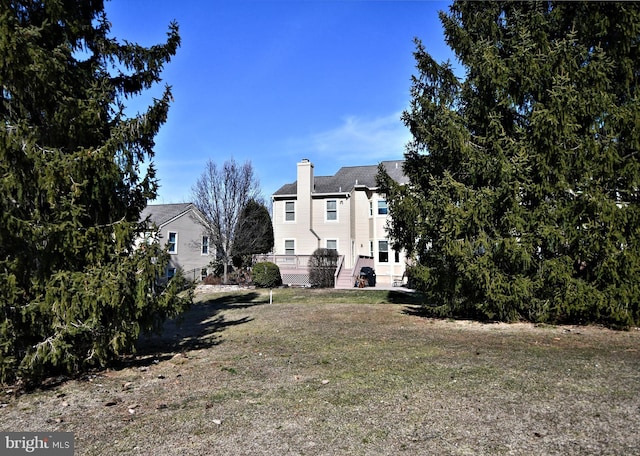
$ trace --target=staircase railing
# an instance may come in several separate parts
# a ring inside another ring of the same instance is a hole
[[[334,289],[338,283],[338,278],[343,267],[344,263],[344,255],[340,255],[339,259],[334,276]]]
[[[361,268],[364,267],[369,267],[373,268],[375,265],[374,258],[370,256],[359,255],[359,256],[353,269],[352,274],[352,276],[355,280],[355,278],[359,273]]]

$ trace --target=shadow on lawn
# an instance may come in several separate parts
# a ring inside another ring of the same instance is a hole
[[[425,305],[408,305],[403,311],[404,314],[412,316],[421,317],[429,317],[434,315],[428,311]]]
[[[230,321],[222,312],[226,310],[247,308],[267,303],[258,293],[253,292],[239,295],[228,295],[196,303],[181,316],[174,320],[166,321],[161,334],[142,335],[137,346],[137,353],[138,363],[149,363],[169,359],[177,353],[190,350],[205,349],[217,345],[221,342],[219,334],[228,327],[249,323],[253,318],[245,317]]]
[[[403,304],[417,306],[422,306],[424,298],[423,294],[418,292],[412,291],[399,291],[393,290],[388,292],[387,297],[388,302],[395,304]]]

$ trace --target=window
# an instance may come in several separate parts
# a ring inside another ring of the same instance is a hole
[[[208,255],[209,253],[209,237],[207,236],[203,236],[202,239],[202,247],[201,254],[204,255]]]
[[[285,221],[295,221],[295,202],[291,201],[287,201],[286,203],[285,201]]]
[[[337,219],[337,201],[335,200],[327,200],[326,203],[326,220],[329,221],[336,221]]]
[[[285,254],[288,255],[294,255],[295,253],[295,241],[293,240],[285,240]]]
[[[335,250],[337,253],[337,240],[333,239],[332,240],[328,239],[327,241],[326,239],[326,248],[330,250]]]
[[[373,241],[370,241],[369,244],[370,255],[369,256],[373,258],[374,254],[374,245]]]
[[[369,201],[369,216],[372,217],[373,215],[373,202],[371,201]]]
[[[399,263],[400,261],[400,252],[396,250],[395,252],[394,250],[394,259],[395,263]]]
[[[149,245],[150,245],[153,243],[154,239],[154,233],[150,231],[146,231],[145,233],[144,231],[144,242]]]
[[[385,200],[378,200],[378,214],[381,215],[386,215],[388,212],[387,201]]]
[[[384,240],[386,241],[378,241],[378,261],[381,262],[388,262],[389,260],[388,243],[388,241]]]
[[[176,272],[176,268],[174,267],[171,267],[167,268],[167,278],[170,279],[175,276]]]
[[[208,274],[207,272],[207,268],[201,268],[201,280],[203,281],[207,278]]]
[[[168,235],[168,242],[167,244],[168,248],[168,252],[172,254],[176,254],[177,252],[177,233],[175,232],[169,232]]]

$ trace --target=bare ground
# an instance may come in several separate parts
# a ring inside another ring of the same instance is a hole
[[[7,387],[0,395],[0,429],[7,431],[74,431],[77,455],[398,455],[638,455],[640,444],[640,330],[618,332],[596,327],[559,327],[524,324],[494,324],[424,319],[413,305],[344,303],[310,302],[269,304],[264,294],[252,292],[232,295],[207,295],[187,314],[181,326],[169,324],[163,336],[144,340],[138,355],[117,368],[60,383],[40,391],[19,395]]]

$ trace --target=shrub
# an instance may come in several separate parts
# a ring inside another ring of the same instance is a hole
[[[282,284],[282,280],[279,268],[277,265],[271,262],[261,262],[255,264],[252,269],[253,281],[254,285],[261,288],[271,288],[279,286]]]
[[[335,273],[338,261],[338,253],[333,249],[319,248],[314,251],[308,262],[309,272],[309,279],[312,287],[325,288],[333,288],[335,284]]]
[[[224,262],[222,258],[216,258],[211,260],[208,266],[208,271],[212,274],[217,277],[222,277],[224,273]],[[229,273],[233,272],[233,267],[229,264],[227,272]]]
[[[203,280],[203,284],[208,285],[219,285],[222,283],[222,279],[218,276],[212,275],[214,274],[210,274]]]

